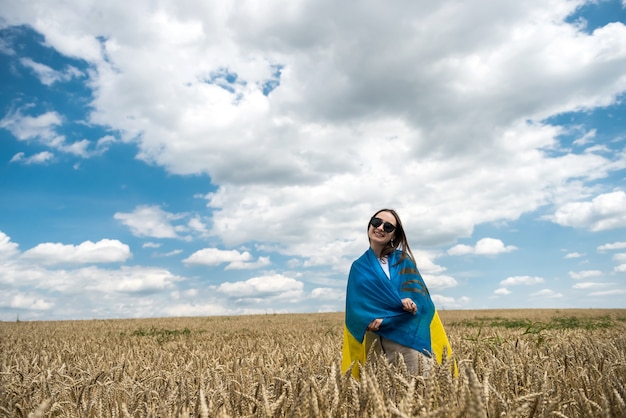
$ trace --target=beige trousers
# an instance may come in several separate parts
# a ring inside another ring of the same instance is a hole
[[[380,336],[372,332],[368,331],[366,335],[366,347],[368,354],[372,345],[374,346],[373,351],[378,354],[384,354],[387,360],[391,364],[399,364],[400,361],[403,361],[409,373],[414,374],[426,375],[432,368],[432,359],[416,350]]]

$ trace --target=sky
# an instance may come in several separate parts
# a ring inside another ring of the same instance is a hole
[[[421,272],[438,310],[532,308],[626,308],[626,0],[526,0],[403,1],[249,0],[150,0],[91,2],[80,0],[8,0],[0,3],[0,320],[58,320],[326,312],[344,311],[347,278],[351,263],[368,249],[367,220],[380,208],[397,209]]]

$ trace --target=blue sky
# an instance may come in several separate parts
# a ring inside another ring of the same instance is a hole
[[[36,1],[0,3],[0,321],[343,311],[347,276],[351,262],[367,249],[366,222],[377,208],[392,207],[400,213],[420,269],[439,309],[528,308],[626,308],[626,4],[622,1],[568,1],[362,2],[340,5],[321,1],[127,2]]]

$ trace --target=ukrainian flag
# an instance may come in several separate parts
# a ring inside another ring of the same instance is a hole
[[[450,358],[452,351],[447,336],[423,279],[413,261],[407,258],[400,262],[401,250],[390,254],[388,260],[391,279],[387,277],[371,248],[353,263],[350,271],[347,288],[343,346],[342,355],[342,372],[346,373],[352,366],[352,375],[358,379],[360,366],[366,362],[366,345],[365,336],[367,327],[375,318],[383,318],[383,322],[376,334],[419,351],[428,356],[434,356],[441,365],[443,358],[444,350]],[[418,308],[416,314],[404,311],[400,300],[408,297],[412,299]]]

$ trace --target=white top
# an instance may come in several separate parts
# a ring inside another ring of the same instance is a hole
[[[389,280],[390,278],[390,273],[389,268],[387,255],[386,257],[378,258],[377,259],[383,270],[386,274]]]

